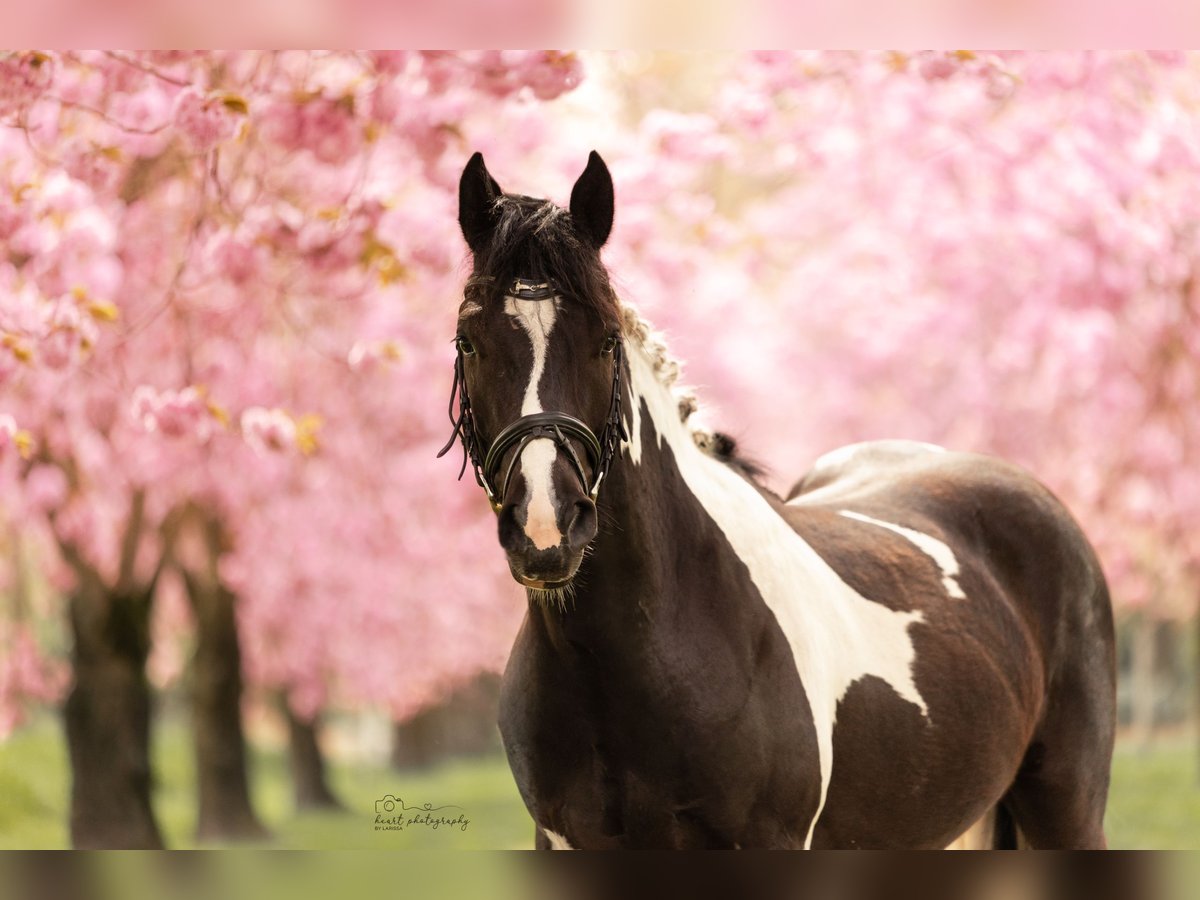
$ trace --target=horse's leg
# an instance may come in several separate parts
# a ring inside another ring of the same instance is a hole
[[[1016,778],[1004,800],[1015,821],[1021,845],[1039,849],[1102,849],[1107,845],[1102,825],[1108,792],[1115,725],[1115,691],[1111,662],[1090,635],[1078,635],[1075,639],[1080,648],[1075,658],[1064,661],[1048,691],[1044,715]]]
[[[986,850],[995,848],[996,822],[997,810],[994,808],[989,811],[963,834],[944,849],[948,850]]]
[[[1103,819],[1107,786],[1080,769],[1078,763],[1051,765],[1044,763],[1036,770],[1021,774],[1010,790],[1005,800],[1014,817],[1018,834],[1017,847],[1037,849],[1106,849],[1106,840],[1103,829]],[[1044,754],[1043,758],[1060,755],[1052,746],[1034,745],[1030,754]]]
[[[535,849],[544,850],[571,850],[575,848],[570,845],[565,838],[551,831],[546,830],[540,827],[535,825]]]

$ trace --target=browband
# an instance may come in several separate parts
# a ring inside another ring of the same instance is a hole
[[[559,290],[548,280],[541,280],[525,277],[516,277],[505,292],[506,296],[511,296],[517,299],[532,300],[540,300],[547,299],[557,296]],[[492,276],[472,276],[467,283],[468,287],[486,284],[492,284],[497,280]]]
[[[539,300],[554,297],[558,291],[547,281],[537,283],[521,278],[516,278],[507,294],[518,299],[533,300]]]

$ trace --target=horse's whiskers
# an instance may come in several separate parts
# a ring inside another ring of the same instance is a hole
[[[575,594],[575,583],[571,582],[563,586],[545,589],[533,588],[526,588],[529,599],[545,608],[551,605],[561,613],[566,611],[567,600],[574,608]]]

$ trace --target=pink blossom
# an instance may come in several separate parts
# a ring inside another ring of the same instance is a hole
[[[327,164],[345,163],[358,149],[361,143],[361,127],[354,117],[350,99],[336,100],[318,96],[294,101],[278,101],[268,108],[261,122],[262,131],[270,140],[290,150],[308,150],[320,161]]]
[[[189,436],[200,441],[206,440],[212,432],[213,420],[202,393],[195,386],[177,390],[158,391],[144,384],[134,390],[132,396],[132,415],[148,433],[158,433],[171,438]]]
[[[98,151],[94,145],[85,141],[77,141],[64,144],[62,158],[65,171],[74,179],[101,194],[111,193],[117,186],[117,182],[123,174],[123,170],[118,161],[111,156]]]
[[[732,145],[729,138],[719,133],[716,122],[709,116],[702,114],[682,114],[660,110],[648,114],[642,124],[643,131],[649,139],[657,144],[660,151],[674,159],[701,162],[710,162],[726,156],[732,151]]]
[[[236,285],[246,284],[256,277],[261,265],[261,255],[259,249],[246,241],[228,237],[219,241],[212,251],[214,259],[226,278]]]
[[[0,195],[0,240],[7,240],[15,233],[22,223],[21,213],[12,201],[10,192],[4,192],[10,196]]]
[[[61,664],[46,657],[38,646],[28,627],[18,624],[0,623],[0,633],[6,653],[0,655],[0,740],[7,738],[24,719],[26,705],[31,701],[49,703],[59,699],[66,687],[67,679]]]
[[[371,117],[375,122],[390,123],[397,117],[404,95],[400,88],[392,81],[381,81],[370,94],[369,103]]]
[[[294,448],[297,436],[296,423],[286,411],[278,408],[251,407],[243,412],[241,419],[241,428],[243,436],[247,443],[259,453],[278,452]]]
[[[5,413],[0,413],[0,459],[14,445],[15,439],[18,432],[18,427],[16,421],[12,415]]]
[[[51,57],[39,51],[26,51],[20,52],[0,51],[0,116],[6,116],[24,109],[46,92],[54,78],[54,63]]]
[[[371,371],[382,363],[398,361],[402,356],[402,351],[398,342],[394,340],[377,340],[375,341],[358,341],[352,347],[347,359],[350,367],[356,371]]]
[[[521,75],[538,99],[545,100],[554,99],[578,86],[583,76],[583,69],[577,54],[554,51],[546,51],[530,58],[523,70]]]
[[[92,546],[97,538],[97,525],[101,518],[97,513],[95,506],[86,499],[76,496],[70,500],[63,509],[57,511],[54,525],[55,531],[62,539],[72,542],[81,547]]]
[[[69,298],[63,298],[49,309],[44,326],[44,334],[38,345],[40,361],[52,369],[62,369],[79,359],[95,342],[98,332],[95,322],[91,318],[85,317]]]
[[[377,70],[388,75],[394,75],[403,71],[409,59],[410,51],[397,50],[399,51],[371,51],[370,56]]]
[[[949,78],[958,72],[960,66],[945,54],[935,53],[923,58],[918,66],[921,76],[931,81]]]
[[[162,152],[173,137],[172,131],[174,94],[163,85],[154,80],[147,80],[141,84],[137,90],[113,92],[109,95],[109,111],[114,121],[120,122],[121,130],[119,136],[114,135],[123,150],[135,156],[153,157]],[[127,73],[128,67],[123,66],[119,68]]]
[[[576,53],[553,51],[495,51],[483,51],[473,60],[474,82],[478,89],[498,97],[507,97],[527,85],[539,100],[551,100],[577,87],[583,76],[582,66]]]
[[[191,87],[180,92],[175,103],[175,127],[182,133],[194,150],[201,153],[206,152],[234,135],[237,128],[239,116],[235,102],[222,95],[214,94],[203,94]]]
[[[357,151],[361,138],[360,126],[343,105],[335,101],[319,100],[307,105],[304,131],[306,147],[321,161],[328,164],[345,163]]]
[[[61,505],[67,495],[68,485],[66,476],[57,465],[43,465],[35,465],[25,477],[25,500],[28,508],[39,513],[54,509]]]

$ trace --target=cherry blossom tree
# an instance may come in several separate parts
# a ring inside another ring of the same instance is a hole
[[[1065,497],[1101,549],[1121,607],[1181,614],[1195,610],[1196,596],[1161,589],[1196,571],[1200,480],[1195,471],[1198,325],[1196,214],[1200,109],[1194,56],[1132,53],[986,55],[962,52],[913,54],[756,54],[728,61],[713,93],[675,111],[633,103],[637,141],[616,171],[622,197],[651,195],[668,216],[624,209],[612,265],[677,339],[673,345],[716,408],[715,415],[769,461],[783,488],[818,454],[845,442],[883,436],[912,437],[1007,457],[1030,468]]]
[[[4,381],[3,458],[6,514],[40,545],[48,576],[67,594],[75,676],[66,708],[74,774],[72,837],[78,846],[156,846],[160,840],[149,802],[149,686],[145,676],[154,595],[164,570],[180,570],[203,634],[198,645],[197,712],[237,706],[238,672],[207,671],[241,657],[255,686],[286,691],[292,711],[308,719],[328,701],[384,703],[400,716],[456,680],[497,664],[519,607],[484,566],[435,574],[453,560],[485,556],[495,542],[478,540],[485,511],[431,488],[424,460],[442,430],[435,405],[403,383],[443,381],[443,311],[451,310],[459,256],[452,219],[454,170],[472,115],[526,121],[526,141],[535,139],[540,103],[574,87],[582,73],[575,56],[548,52],[504,54],[16,53],[2,57],[0,168],[5,178],[0,224],[8,252],[0,267],[0,378]],[[207,716],[198,721],[202,835],[246,832],[246,798],[207,801],[206,787],[244,792],[244,781],[220,768],[242,766],[240,723]],[[21,651],[7,660],[6,694],[46,692],[26,634],[18,631]],[[175,547],[174,535],[197,531],[204,537]],[[439,522],[436,534],[416,528],[422,515]],[[237,621],[246,635],[235,655]]]
[[[822,453],[851,440],[902,436],[1001,455],[1029,467],[1067,501],[1101,551],[1119,608],[1173,617],[1195,614],[1200,568],[1197,382],[1200,324],[1196,282],[1200,103],[1195,56],[1139,53],[995,54],[964,52],[675,55],[532,53],[7,53],[0,58],[0,506],[6,526],[0,576],[12,604],[0,617],[0,732],[13,728],[29,703],[51,702],[70,684],[77,844],[150,846],[158,842],[148,790],[151,681],[177,678],[181,665],[155,659],[190,654],[204,835],[252,833],[238,701],[243,689],[285,696],[299,756],[316,760],[312,723],[329,707],[377,708],[403,720],[504,659],[523,606],[502,562],[486,502],[434,453],[445,439],[452,333],[466,252],[455,222],[455,184],[465,158],[480,149],[506,189],[564,198],[590,148],[603,153],[617,181],[618,216],[606,256],[621,294],[666,330],[709,419],[767,462],[781,491]],[[58,615],[71,631],[73,680],[39,620]],[[63,601],[25,590],[36,567]],[[320,773],[311,766],[305,796],[320,797]]]

